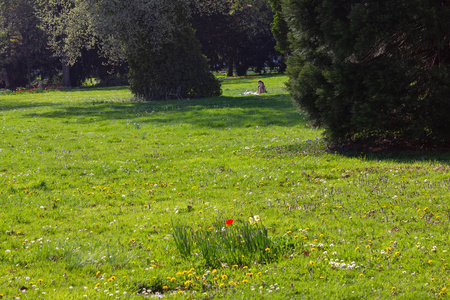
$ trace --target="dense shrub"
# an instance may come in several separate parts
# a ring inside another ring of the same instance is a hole
[[[424,0],[404,1],[381,1],[369,0],[364,2],[349,0],[335,1],[287,0],[284,7],[291,31],[292,53],[288,65],[289,81],[288,88],[295,103],[309,114],[314,123],[324,127],[326,136],[333,141],[395,139],[413,142],[450,142],[450,120],[445,114],[450,111],[450,45],[448,41],[450,34],[450,5],[444,1],[429,2]]]
[[[127,56],[130,69],[130,85],[133,93],[148,100],[157,99],[164,99],[169,92],[175,92],[178,86],[181,86],[181,94],[183,98],[206,97],[217,96],[221,94],[220,84],[216,78],[207,70],[207,60],[201,53],[200,44],[196,38],[193,30],[188,21],[186,14],[186,7],[181,6],[177,11],[177,22],[178,26],[173,34],[173,38],[170,42],[166,42],[161,48],[148,47],[144,52],[138,52],[131,48]]]

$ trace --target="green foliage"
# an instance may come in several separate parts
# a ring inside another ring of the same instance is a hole
[[[184,259],[190,259],[200,254],[207,266],[216,267],[226,264],[231,265],[249,265],[253,263],[269,263],[275,261],[281,255],[281,246],[280,239],[274,239],[268,235],[268,229],[263,225],[258,222],[244,222],[240,220],[227,225],[226,222],[216,223],[209,227],[196,230],[189,226],[177,224],[173,225],[173,238],[177,249]]]
[[[179,85],[181,88],[181,94],[183,98],[192,98],[217,96],[221,94],[220,85],[215,77],[207,71],[207,62],[205,57],[201,53],[200,45],[187,19],[187,7],[177,0],[178,5],[174,16],[175,22],[178,26],[173,32],[173,39],[164,44],[159,49],[149,46],[141,52],[133,48],[133,45],[129,45],[127,49],[127,55],[130,68],[130,74],[129,76],[131,89],[134,94],[148,100],[161,99],[165,99],[168,93],[174,93]]]
[[[44,30],[47,36],[47,44],[53,50],[53,55],[59,58],[66,66],[73,65],[80,58],[83,49],[91,49],[94,45],[98,37],[94,32],[94,27],[90,19],[91,16],[88,1],[66,0],[35,0],[36,14],[40,20],[39,26]]]
[[[448,95],[450,84],[450,46],[445,41],[450,33],[450,7],[443,2],[413,1],[390,1],[386,2],[370,1],[362,4],[351,1],[332,2],[328,1],[286,1],[285,9],[290,27],[293,53],[289,61],[290,80],[288,86],[291,96],[298,106],[305,110],[315,124],[324,126],[326,136],[335,143],[351,140],[396,139],[412,142],[445,143],[450,141],[450,120],[440,112],[450,110],[450,99]]]
[[[283,54],[289,51],[290,44],[288,38],[289,28],[282,11],[283,9],[282,0],[270,0],[270,1],[274,15],[272,25],[271,23],[272,29],[272,33],[276,41],[276,50]]]
[[[44,57],[49,56],[49,52],[45,48],[45,42],[46,36],[43,31],[38,28],[39,20],[35,15],[36,5],[36,1],[20,0],[15,1],[7,0],[3,0],[0,4],[0,86],[4,86],[8,89],[14,90],[19,86],[29,86],[36,75],[32,70],[41,69],[46,69],[46,63]]]
[[[200,41],[202,45],[202,51],[208,57],[211,68],[215,69],[219,69],[226,65],[228,66],[228,76],[233,76],[235,67],[237,76],[244,76],[250,67],[254,67],[256,72],[261,72],[267,64],[274,68],[274,60],[276,60],[279,54],[274,50],[275,42],[270,29],[270,26],[273,16],[268,0],[261,0],[251,1],[247,0],[239,1],[218,0],[214,1],[201,1],[191,0],[191,19],[195,32],[196,36]]]

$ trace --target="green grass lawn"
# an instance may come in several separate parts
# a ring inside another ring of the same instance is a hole
[[[333,299],[424,299],[446,297],[450,278],[449,234],[450,156],[446,153],[420,153],[373,155],[362,153],[347,155],[328,152],[319,130],[310,127],[305,117],[294,108],[284,88],[285,76],[271,76],[228,79],[222,81],[223,96],[215,98],[144,102],[134,101],[127,87],[80,89],[0,96],[0,299],[131,299],[159,295],[184,299]],[[264,82],[270,94],[242,96],[244,89],[255,90],[260,77]]]

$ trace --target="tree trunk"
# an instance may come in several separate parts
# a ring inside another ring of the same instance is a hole
[[[62,84],[64,88],[69,88],[71,87],[70,80],[70,69],[69,64],[64,61],[63,60],[62,66],[63,80]]]
[[[283,73],[285,72],[287,67],[286,62],[287,56],[287,52],[283,54],[282,54],[280,58],[279,69],[279,73]]]
[[[7,68],[2,68],[1,73],[1,78],[2,76],[5,84],[5,88],[7,89],[10,89],[9,81],[8,76],[6,69]]]
[[[3,70],[4,74],[5,88],[11,90],[15,90],[17,87],[15,78],[11,69],[6,66]]]
[[[31,88],[31,67],[30,58],[28,55],[26,60],[27,62],[27,74],[28,88]]]
[[[234,64],[233,60],[231,58],[228,63],[228,70],[227,77],[231,77],[233,76]]]

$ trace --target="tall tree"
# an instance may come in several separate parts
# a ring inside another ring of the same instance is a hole
[[[40,27],[48,36],[47,42],[55,57],[59,58],[62,65],[64,86],[70,86],[70,66],[74,66],[81,56],[91,54],[90,49],[97,48],[112,62],[126,61],[130,67],[130,82],[132,90],[136,95],[148,98],[162,98],[170,91],[182,86],[183,96],[190,97],[216,95],[220,93],[220,84],[207,70],[206,59],[201,53],[200,48],[188,19],[189,11],[186,0],[131,0],[127,1],[107,0],[33,0],[39,4],[40,8],[37,12],[40,20]],[[83,73],[77,64],[78,76]]]
[[[215,96],[220,94],[220,84],[207,70],[206,58],[202,56],[199,43],[195,36],[188,18],[189,14],[189,9],[185,0],[156,0],[152,1],[140,0],[121,1],[109,0],[91,0],[91,11],[95,11],[91,20],[96,32],[104,44],[104,51],[109,51],[117,54],[117,57],[124,57],[128,62],[130,69],[130,85],[134,94],[149,99],[158,99],[165,98],[168,93],[181,87],[182,97],[196,97]]]
[[[383,1],[369,0],[362,2],[354,0],[327,1],[307,0],[286,0],[286,5],[283,9],[289,22],[293,44],[288,66],[290,77],[288,87],[291,95],[298,105],[307,111],[314,122],[324,126],[327,137],[334,141],[344,141],[358,139],[402,139],[407,141],[450,142],[450,121],[446,114],[450,109],[450,0],[431,1],[423,0],[403,1],[399,0]]]
[[[283,12],[283,0],[269,0],[271,4],[274,16],[273,17],[273,21],[271,24],[272,28],[272,33],[276,41],[275,49],[282,54],[281,58],[280,67],[280,71],[283,72],[286,70],[285,58],[287,55],[289,50],[290,44],[288,37],[289,32],[289,28]]]
[[[96,39],[90,21],[90,7],[88,2],[83,0],[37,0],[39,7],[37,13],[41,20],[40,27],[47,33],[48,39],[48,46],[53,50],[53,55],[59,58],[61,62],[63,75],[63,86],[67,87],[71,87],[70,72],[70,66],[74,64],[81,55],[83,49],[90,49],[94,46]]]
[[[232,1],[226,0],[204,1],[191,0],[192,18],[193,26],[196,30],[196,34],[202,45],[202,50],[209,59],[212,66],[216,65],[220,67],[225,63],[228,67],[228,75],[233,76],[235,66],[238,74],[239,75],[244,75],[250,66],[260,69],[268,62],[274,59],[277,54],[274,50],[275,41],[270,30],[270,24],[272,21],[272,12],[268,0],[248,0]]]
[[[35,5],[34,1],[28,0],[3,0],[0,4],[0,76],[6,87],[6,88],[13,89],[20,85],[30,85],[32,78],[32,69],[41,61],[41,57],[45,55],[45,35],[38,27],[39,20],[35,17]]]

